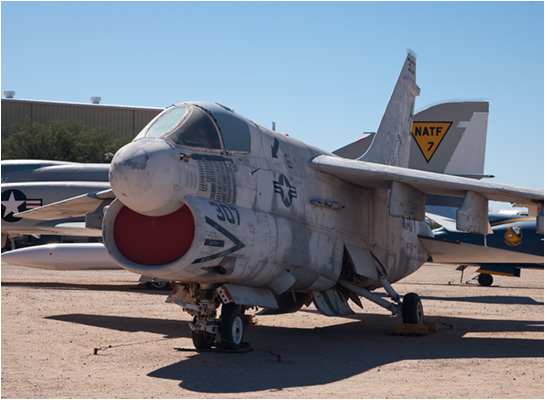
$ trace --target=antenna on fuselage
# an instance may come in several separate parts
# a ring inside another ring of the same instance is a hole
[[[272,125],[272,130],[275,131],[276,131],[276,124],[273,120]]]

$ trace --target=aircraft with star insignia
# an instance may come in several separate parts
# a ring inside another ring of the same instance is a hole
[[[88,218],[86,228],[101,230],[105,248],[116,263],[129,271],[179,282],[167,300],[179,305],[194,318],[190,325],[194,345],[201,350],[217,345],[235,350],[242,346],[245,331],[244,311],[255,306],[273,310],[278,313],[293,312],[312,301],[321,313],[333,316],[351,314],[350,301],[361,307],[361,296],[403,317],[403,322],[422,324],[424,317],[422,303],[416,292],[400,297],[391,284],[416,271],[430,255],[421,239],[434,237],[425,220],[426,194],[463,198],[455,220],[459,230],[484,234],[488,229],[488,200],[523,203],[537,216],[537,229],[543,232],[543,191],[408,168],[415,98],[421,92],[416,83],[416,58],[408,54],[373,142],[365,154],[355,160],[345,159],[265,128],[216,103],[184,102],[168,108],[146,126],[134,140],[114,154],[109,173],[110,191],[100,193],[100,197],[89,194],[13,215],[17,217],[47,220],[103,210],[103,220]],[[389,301],[372,291],[379,288],[386,290]]]

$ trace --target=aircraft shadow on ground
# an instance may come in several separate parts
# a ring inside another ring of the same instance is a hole
[[[500,304],[523,305],[544,305],[544,302],[539,302],[530,297],[524,296],[478,296],[456,297],[451,297],[421,296],[422,301],[429,300],[449,301],[462,302],[470,302],[488,304]]]
[[[246,338],[254,350],[248,353],[235,354],[214,352],[195,353],[181,361],[150,372],[148,376],[155,378],[176,380],[183,389],[201,393],[236,393],[319,385],[343,380],[380,366],[403,360],[463,359],[480,358],[528,358],[543,357],[543,339],[499,338],[493,335],[503,332],[543,332],[543,321],[507,320],[485,320],[466,318],[451,318],[447,320],[452,329],[442,325],[438,332],[423,337],[390,336],[394,323],[399,321],[387,315],[371,314],[356,314],[346,323],[319,328],[292,328],[267,326],[267,316],[258,317],[258,325],[247,328]],[[46,317],[51,319],[122,331],[146,331],[163,335],[167,338],[190,337],[190,331],[186,322],[158,319],[79,314],[69,314]],[[464,337],[469,332],[486,337]],[[430,316],[429,321],[443,320],[438,316]],[[210,375],[212,365],[215,374]]]
[[[138,288],[138,281],[133,283],[108,284],[74,283],[44,282],[2,282],[0,286],[13,287],[28,287],[63,290],[79,290],[102,291],[136,292],[152,294],[168,295],[169,290],[162,290],[144,289]]]
[[[142,331],[162,335],[166,338],[171,338],[190,337],[191,332],[187,322],[179,320],[171,320],[148,318],[125,317],[104,315],[84,314],[66,314],[44,317],[47,319],[68,322],[114,330],[128,332],[137,332]]]
[[[457,297],[447,296],[443,297],[433,296],[420,296],[422,301],[431,300],[447,301],[466,302],[488,304],[501,304],[524,305],[544,305],[544,302],[539,302],[528,296],[488,296],[484,295],[482,296],[469,296]],[[375,293],[383,298],[388,298],[387,294],[379,292]]]
[[[467,332],[543,332],[543,322],[525,321],[476,320],[463,318],[451,318],[452,330],[442,329],[431,335],[420,337],[395,336],[387,334],[392,331],[392,324],[399,321],[381,315],[363,315],[360,321],[314,329],[255,326],[248,329],[246,337],[254,348],[254,352],[239,354],[211,353],[198,353],[182,361],[159,369],[147,375],[151,377],[180,381],[180,388],[202,393],[235,393],[268,390],[281,390],[285,388],[320,385],[343,380],[380,366],[403,360],[416,360],[488,358],[510,358],[543,357],[543,340],[482,337],[484,338],[464,337]],[[214,377],[209,376],[209,367],[214,364]],[[281,355],[281,363],[277,359],[276,354]]]

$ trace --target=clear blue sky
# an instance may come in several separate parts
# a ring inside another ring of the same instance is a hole
[[[497,175],[494,181],[542,189],[544,164],[544,2],[219,2],[1,2],[1,90],[16,90],[16,98],[89,103],[90,96],[102,96],[102,104],[115,104],[162,107],[188,100],[218,101],[268,128],[276,120],[278,131],[331,151],[357,139],[365,132],[376,130],[408,49],[417,54],[417,81],[422,90],[416,104],[417,111],[440,102],[458,100],[490,100],[490,112],[485,173]]]

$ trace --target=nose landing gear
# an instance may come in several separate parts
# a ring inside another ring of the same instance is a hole
[[[185,311],[194,317],[190,327],[192,331],[192,338],[195,348],[199,350],[208,350],[215,346],[227,350],[239,350],[243,344],[245,328],[244,323],[244,307],[233,303],[226,303],[221,306],[221,315],[219,319],[216,318],[217,310],[221,303],[213,285],[204,285],[190,284],[188,285],[177,285],[168,297],[167,302],[175,303],[183,307]]]

